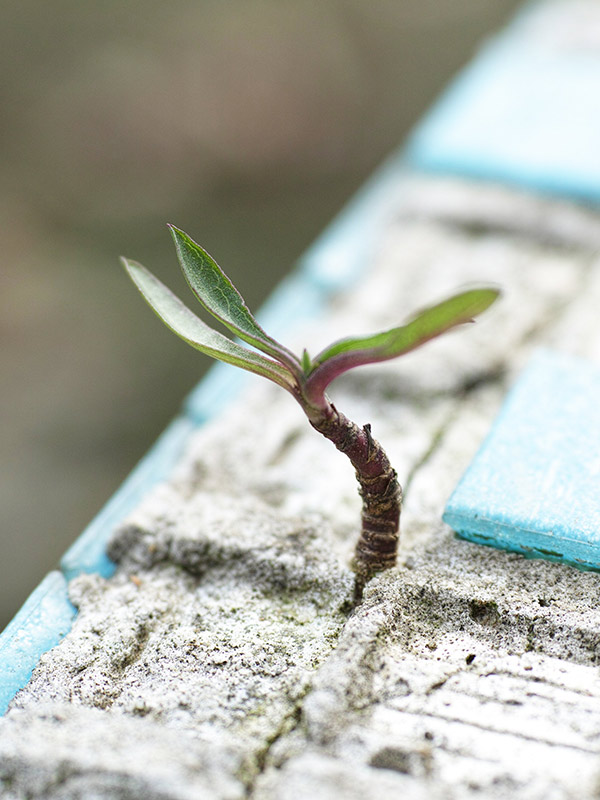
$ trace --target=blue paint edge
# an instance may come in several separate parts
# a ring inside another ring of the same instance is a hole
[[[586,571],[600,572],[597,549],[580,541],[570,541],[569,545],[573,554],[577,553],[577,557],[569,557],[556,550],[557,543],[561,540],[538,531],[527,529],[527,545],[516,543],[514,535],[515,529],[514,524],[505,523],[497,519],[487,519],[477,514],[477,532],[473,528],[473,514],[466,508],[462,513],[449,509],[443,514],[443,520],[461,538],[479,545],[483,545],[497,549],[521,554],[528,558],[546,560],[574,567]]]
[[[69,632],[76,615],[76,608],[68,601],[66,578],[58,571],[53,571],[39,584],[7,627],[0,638],[0,715],[5,713],[12,698],[28,681],[41,656],[57,644]]]
[[[77,614],[68,598],[68,581],[84,572],[110,577],[116,568],[106,554],[106,545],[115,527],[142,499],[149,490],[168,476],[182,453],[191,434],[209,420],[217,416],[239,393],[246,383],[256,377],[218,362],[184,401],[181,415],[172,421],[150,450],[64,555],[60,564],[61,570],[50,573],[31,594],[0,636],[0,715],[4,714],[14,696],[28,681],[41,656],[57,644],[70,629]],[[386,219],[390,196],[405,168],[400,154],[393,154],[372,176],[334,219],[299,260],[294,270],[278,285],[257,316],[273,335],[279,336],[323,312],[330,297],[358,278],[376,241],[377,232]]]

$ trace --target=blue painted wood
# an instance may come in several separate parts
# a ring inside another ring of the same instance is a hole
[[[504,34],[493,41],[458,77],[416,130],[407,147],[407,161],[414,168],[497,181],[596,203],[600,201],[600,50],[577,40],[556,43],[552,36],[532,35],[531,28],[536,16],[552,14],[552,3],[536,4],[520,15]]]
[[[116,565],[106,556],[106,544],[115,527],[140,501],[150,488],[166,478],[182,451],[189,436],[196,428],[194,421],[181,417],[174,420],[162,434],[151,449],[130,474],[118,490],[66,552],[61,561],[61,569],[68,580],[83,572],[88,573],[97,573],[104,577],[112,576]]]
[[[60,572],[54,571],[45,578],[29,597],[20,610],[0,636],[0,715],[4,714],[10,702],[18,690],[26,684],[42,654],[54,647],[69,630],[77,611],[68,600],[66,580]]]
[[[443,518],[460,536],[479,543],[588,568],[600,569],[600,370],[596,365],[566,355],[543,351],[534,358],[508,396],[491,431],[449,500]]]

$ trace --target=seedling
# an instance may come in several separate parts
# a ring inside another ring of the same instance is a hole
[[[304,350],[300,358],[265,332],[251,313],[236,288],[209,254],[186,234],[170,225],[180,263],[191,289],[206,310],[252,349],[234,341],[208,326],[183,304],[174,294],[146,269],[134,261],[123,259],[124,266],[145,299],[165,324],[191,346],[214,358],[263,376],[287,390],[300,405],[311,425],[348,457],[355,469],[362,499],[362,527],[355,553],[354,565],[359,589],[373,574],[395,565],[402,493],[397,476],[380,444],[372,437],[370,424],[359,427],[336,408],[325,393],[329,384],[342,373],[359,366],[394,359],[457,326],[471,321],[497,299],[499,292],[493,288],[477,288],[462,292],[419,312],[401,326],[371,336],[342,339],[331,344],[313,358]]]

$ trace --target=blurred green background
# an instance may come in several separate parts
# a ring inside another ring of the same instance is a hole
[[[178,0],[168,3],[151,0],[4,0],[0,14],[0,256],[1,416],[0,507],[1,511],[0,628],[5,624],[157,437],[209,364],[164,329],[128,283],[116,259],[121,253],[142,261],[182,294],[186,292],[164,222],[173,221],[201,241],[226,269],[254,309],[390,149],[394,149],[484,37],[510,17],[517,0]]]

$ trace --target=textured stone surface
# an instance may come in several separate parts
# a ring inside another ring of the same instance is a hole
[[[237,755],[235,775],[245,780],[258,769],[264,748],[293,718],[315,670],[333,647],[345,619],[344,611],[352,599],[353,584],[350,571],[322,553],[318,530],[309,521],[280,519],[257,501],[200,493],[185,506],[169,487],[164,487],[123,527],[113,546],[113,554],[121,554],[121,566],[115,578],[107,581],[97,576],[82,576],[71,582],[71,595],[80,613],[63,646],[46,655],[28,687],[21,692],[13,706],[29,709],[41,699],[110,711],[112,716],[140,717],[178,731],[182,740],[209,743],[214,751]]]
[[[600,330],[597,319],[598,273],[591,212],[565,206],[564,238],[547,236],[544,209],[561,218],[557,204],[453,181],[444,185],[460,211],[460,221],[443,212],[441,183],[412,178],[398,188],[398,204],[361,285],[335,297],[326,319],[305,331],[300,341],[314,352],[332,338],[393,325],[414,309],[472,281],[491,281],[503,286],[503,301],[478,322],[394,363],[359,370],[331,387],[335,404],[359,423],[370,422],[397,469],[406,491],[399,568],[370,582],[361,605],[352,609],[352,576],[347,566],[356,539],[360,506],[351,467],[307,425],[294,401],[277,388],[256,380],[240,401],[193,437],[172,481],[156,489],[116,531],[109,552],[120,564],[112,579],[82,576],[70,582],[71,599],[81,609],[72,633],[45,657],[0,724],[0,798],[249,796],[258,800],[297,798],[378,798],[389,792],[409,798],[594,798],[600,785],[600,576],[561,565],[535,561],[458,540],[440,520],[444,504],[493,420],[507,389],[537,346],[559,345],[566,351],[597,359]],[[515,211],[538,227],[506,224]],[[484,225],[478,189],[487,192]]]
[[[363,603],[347,625],[337,647],[318,674],[303,707],[308,743],[303,747],[292,741],[272,749],[272,765],[258,781],[258,798],[295,796],[336,797],[336,783],[349,787],[347,796],[380,797],[385,786],[411,797],[499,797],[595,797],[600,746],[600,709],[598,587],[597,575],[574,573],[568,568],[491,551],[447,538],[416,553],[410,570],[379,577],[372,582]]]
[[[223,800],[237,800],[244,797],[243,785],[230,775],[236,764],[235,757],[200,740],[189,739],[183,743],[180,732],[166,730],[151,720],[143,720],[68,704],[54,703],[46,707],[42,704],[28,712],[14,712],[6,722],[0,741],[0,757],[2,765],[2,798],[63,798],[94,799],[134,797],[152,800],[195,800],[199,797]]]

